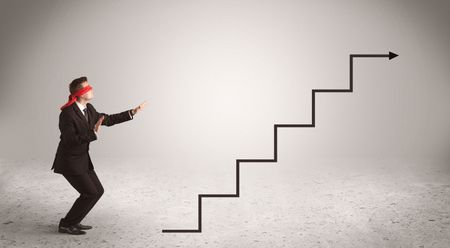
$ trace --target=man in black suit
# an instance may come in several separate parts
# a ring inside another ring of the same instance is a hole
[[[132,120],[134,115],[140,111],[145,106],[145,102],[133,109],[110,115],[97,112],[93,105],[88,102],[93,98],[93,88],[89,84],[86,77],[80,77],[72,81],[69,86],[70,93],[69,100],[65,105],[61,107],[61,112],[59,116],[60,141],[57,150],[52,168],[55,172],[63,175],[67,180],[80,194],[65,217],[60,220],[58,231],[63,233],[76,234],[86,234],[84,230],[91,229],[92,226],[83,225],[80,223],[93,207],[102,195],[104,190],[96,174],[88,151],[90,142],[97,140],[100,125],[111,126],[127,121]]]

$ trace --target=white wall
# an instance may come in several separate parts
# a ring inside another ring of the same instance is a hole
[[[279,159],[285,161],[308,157],[367,157],[434,158],[447,160],[450,144],[450,86],[448,66],[450,62],[449,3],[445,1],[140,1],[0,1],[0,157],[38,157],[52,161],[59,141],[58,119],[59,109],[67,100],[70,80],[86,75],[94,88],[95,98],[92,103],[99,111],[111,114],[131,108],[147,99],[147,108],[130,122],[112,127],[102,126],[100,139],[90,145],[93,156],[149,157],[167,160],[183,160],[190,164],[218,166],[222,163],[232,165],[237,158],[272,158],[273,123],[310,123],[311,88],[348,88],[348,57],[350,53],[385,53],[390,50],[400,55],[395,59],[358,59],[355,65],[354,94],[321,94],[316,97],[316,129],[282,129],[279,134]]]

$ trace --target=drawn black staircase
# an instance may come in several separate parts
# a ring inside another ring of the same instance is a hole
[[[397,54],[390,52],[387,54],[350,54],[350,74],[349,89],[312,89],[312,119],[311,123],[303,124],[274,124],[274,157],[267,159],[236,159],[236,193],[232,194],[198,194],[198,225],[197,229],[165,229],[161,231],[164,233],[200,233],[202,230],[202,198],[218,198],[235,197],[239,197],[240,183],[240,163],[256,163],[273,162],[277,162],[277,132],[278,128],[300,128],[315,127],[315,93],[324,93],[331,92],[335,93],[342,92],[353,92],[353,58],[388,58],[390,60],[398,56]]]

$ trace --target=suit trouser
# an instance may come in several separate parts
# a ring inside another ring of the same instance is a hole
[[[74,225],[80,223],[82,220],[89,212],[100,198],[104,191],[104,190],[94,170],[90,170],[85,173],[81,175],[63,175],[69,182],[80,194],[67,214],[61,221],[61,225]]]

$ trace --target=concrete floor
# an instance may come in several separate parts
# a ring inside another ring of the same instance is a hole
[[[197,214],[197,193],[234,193],[234,165],[217,168],[191,168],[143,159],[124,160],[94,158],[94,165],[106,192],[82,223],[95,226],[86,235],[78,236],[57,233],[58,220],[68,211],[78,194],[63,177],[50,171],[51,161],[29,160],[0,160],[0,247],[335,247],[450,247],[450,175],[448,165],[428,165],[426,161],[410,163],[398,160],[323,160],[303,161],[301,166],[281,161],[275,164],[242,165],[241,174],[241,198],[203,199],[203,232],[186,234],[162,233],[162,229],[196,228]]]

